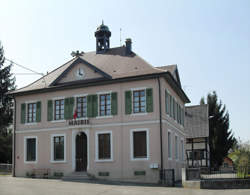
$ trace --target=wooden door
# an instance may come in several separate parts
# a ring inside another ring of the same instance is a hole
[[[82,132],[76,136],[76,167],[76,171],[86,171],[87,169],[87,137],[85,133],[83,132]]]

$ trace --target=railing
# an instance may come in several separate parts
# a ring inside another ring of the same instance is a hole
[[[218,170],[211,168],[206,169],[208,170],[201,170],[200,174],[200,178],[203,180],[220,179],[243,179],[250,178],[250,166],[238,166],[240,167],[229,169],[222,169]]]
[[[186,180],[200,180],[200,168],[187,168],[186,171]]]
[[[164,170],[160,170],[160,176],[162,183],[163,184],[167,186],[175,186],[175,174],[174,169],[162,169]]]
[[[12,170],[12,164],[10,164],[0,163],[0,172],[11,172]]]

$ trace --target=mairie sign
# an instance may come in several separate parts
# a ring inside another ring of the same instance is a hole
[[[89,120],[88,119],[80,120],[76,120],[72,119],[74,120],[69,120],[68,123],[68,125],[73,125],[71,126],[80,125],[88,125],[89,124]]]

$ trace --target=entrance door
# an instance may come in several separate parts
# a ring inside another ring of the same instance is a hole
[[[87,169],[87,137],[85,133],[83,132],[82,132],[76,136],[76,167],[76,171],[86,171]]]

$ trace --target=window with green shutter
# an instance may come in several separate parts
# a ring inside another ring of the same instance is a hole
[[[165,106],[166,110],[165,108],[166,114],[169,114],[169,95],[167,90],[165,90]]]
[[[64,112],[64,118],[68,120],[68,119],[72,119],[73,117],[74,101],[74,97],[70,97],[65,99]]]
[[[47,119],[48,121],[52,121],[53,119],[53,101],[52,100],[48,100],[47,105]]]
[[[41,101],[38,101],[36,104],[36,122],[41,122],[41,108],[42,110],[41,105]]]
[[[87,115],[88,117],[92,117],[93,113],[93,109],[92,106],[93,108],[92,101],[92,95],[88,95],[87,98]]]
[[[170,116],[173,117],[173,102],[172,99],[173,101],[171,94],[170,97]]]
[[[151,88],[147,88],[146,91],[146,111],[149,112],[153,112],[153,89]]]
[[[111,114],[113,115],[117,115],[118,107],[117,109],[118,105],[117,96],[117,92],[112,92],[111,95]]]
[[[87,98],[87,116],[90,117],[96,117],[98,114],[98,97],[95,93],[95,95],[88,95]]]
[[[21,105],[21,123],[24,124],[25,123],[26,115],[26,105],[27,104],[23,103]]]
[[[93,117],[97,117],[98,115],[98,94],[97,96],[96,94],[92,96],[92,101],[93,107],[92,105],[93,110],[92,115]]]
[[[130,91],[125,91],[125,114],[131,114],[132,112],[132,92]]]

